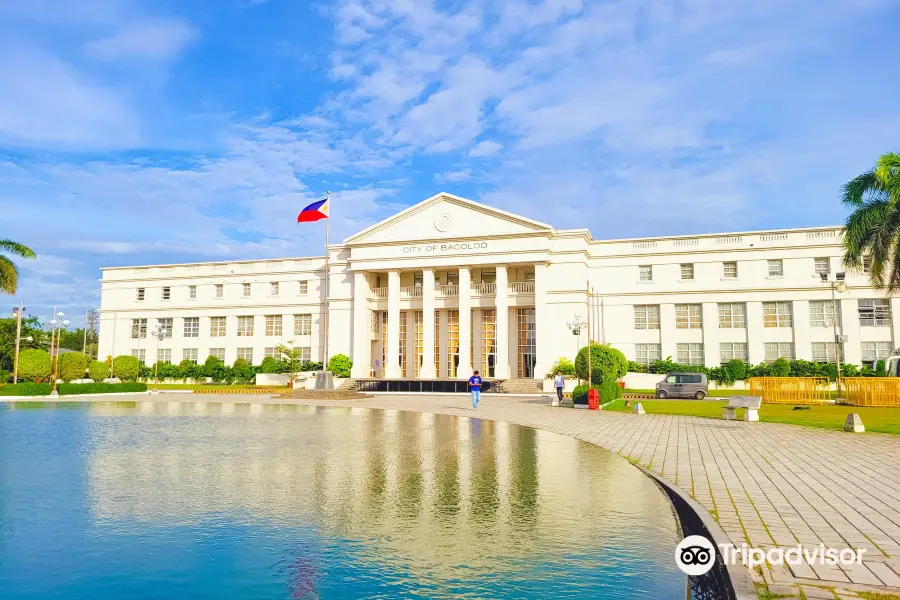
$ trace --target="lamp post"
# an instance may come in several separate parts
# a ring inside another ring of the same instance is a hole
[[[161,324],[157,321],[149,332],[151,336],[155,338],[157,342],[156,345],[156,360],[154,363],[154,388],[151,393],[155,394],[159,393],[158,386],[158,374],[159,352],[159,346],[161,341],[167,337],[168,332],[166,328],[160,325]]]
[[[821,273],[820,276],[823,282],[830,285],[832,296],[832,304],[833,316],[832,321],[835,346],[835,359],[837,371],[836,376],[836,390],[839,398],[841,391],[841,379],[842,375],[841,370],[842,345],[845,341],[843,333],[842,321],[839,317],[839,314],[836,302],[836,292],[844,293],[847,289],[844,272],[839,272],[835,274],[835,281],[829,280],[827,273]],[[838,333],[838,322],[840,319],[841,334]]]
[[[580,350],[580,340],[581,330],[586,327],[587,323],[582,320],[580,316],[576,314],[571,322],[566,324],[574,336],[576,336],[576,358],[578,353]]]
[[[14,370],[12,383],[18,383],[18,366],[20,346],[21,326],[21,322],[24,309],[24,306],[21,302],[18,307],[13,308],[12,316],[17,319],[16,338],[15,345],[14,366]]]
[[[57,385],[59,358],[59,353],[61,337],[61,331],[69,325],[69,321],[64,319],[64,312],[55,312],[55,318],[50,321],[52,327],[51,334],[51,377],[52,383],[51,396],[58,396]]]

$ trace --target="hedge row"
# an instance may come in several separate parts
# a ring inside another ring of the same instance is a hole
[[[590,386],[594,389],[599,390],[600,402],[605,403],[618,399],[622,396],[622,387],[615,381],[609,381],[596,385]],[[589,388],[585,383],[574,387],[572,394],[573,401],[580,403],[586,403],[586,398]]]
[[[143,392],[147,390],[147,385],[143,383],[128,382],[126,383],[85,383],[81,384],[67,383],[61,383],[56,387],[60,396],[83,394],[99,394],[114,393]],[[0,396],[45,396],[51,393],[51,383],[21,383],[0,386]]]
[[[630,372],[663,374],[673,372],[705,373],[710,380],[722,384],[730,384],[734,381],[756,377],[825,377],[832,381],[836,380],[837,368],[834,363],[813,362],[800,359],[796,360],[779,359],[770,364],[748,365],[738,359],[719,367],[708,367],[700,365],[690,365],[675,363],[670,357],[665,360],[655,361],[648,366],[631,361],[627,364]],[[874,370],[868,367],[845,363],[841,364],[841,372],[843,377],[885,376],[885,361],[878,361]]]

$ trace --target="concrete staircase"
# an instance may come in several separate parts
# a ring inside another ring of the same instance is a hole
[[[543,392],[542,387],[542,380],[530,378],[515,378],[504,380],[499,386],[498,392],[509,394],[540,394]]]
[[[336,391],[357,391],[356,380],[354,379],[347,379],[339,385],[336,389]]]

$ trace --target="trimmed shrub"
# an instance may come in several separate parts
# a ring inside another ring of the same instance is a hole
[[[118,393],[135,392],[143,392],[147,391],[147,384],[139,382],[128,382],[124,383],[83,383],[79,384],[69,383],[59,384],[58,391],[60,395],[93,394]]]
[[[791,373],[791,362],[784,358],[778,358],[768,366],[768,375],[774,377],[788,377]],[[757,376],[764,376],[762,375],[754,375]]]
[[[748,368],[745,362],[739,359],[733,359],[723,366],[723,370],[730,384],[736,381],[746,379]]]
[[[12,373],[13,372],[0,369],[0,383],[6,383],[12,375]]]
[[[105,362],[97,361],[92,361],[89,366],[89,370],[88,370],[90,377],[94,382],[98,383],[102,382],[109,377],[110,373],[109,365]]]
[[[887,373],[886,370],[886,361],[882,360],[878,360],[875,364],[874,372],[876,377],[885,377]]]
[[[573,401],[578,400],[582,400],[582,404],[584,402],[583,398],[585,398],[589,390],[589,386],[585,384],[578,384],[573,390],[571,396]],[[597,388],[597,386],[593,386],[591,387]]]
[[[52,386],[48,383],[35,383],[29,382],[27,383],[11,384],[0,386],[0,396],[40,396],[49,395]]]
[[[644,364],[632,361],[628,361],[628,371],[636,373],[649,373],[649,366]]]
[[[114,376],[120,380],[128,382],[132,382],[136,381],[140,373],[141,364],[138,358],[128,355],[121,355],[116,357],[113,362],[113,367],[112,371]]]
[[[202,366],[195,363],[190,360],[186,359],[181,361],[178,367],[182,378],[198,379],[202,377]]]
[[[331,371],[335,377],[340,377],[344,378],[349,377],[352,365],[352,361],[347,355],[341,354],[336,354],[329,359],[328,364],[328,371]]]
[[[554,378],[559,370],[564,376],[576,376],[575,365],[568,359],[564,357],[560,357],[554,364],[550,371],[544,376],[547,378]]]
[[[628,361],[622,352],[608,345],[602,345],[593,343],[579,351],[575,361],[576,373],[579,378],[585,380],[589,378],[588,358],[589,352],[591,366],[590,375],[591,383],[598,384],[604,381],[614,381],[627,373]]]
[[[663,360],[655,361],[649,365],[649,372],[656,374],[665,374],[671,372],[704,373],[708,373],[708,368],[702,365],[690,365],[680,364],[673,361],[670,356]]]
[[[255,374],[255,370],[245,359],[239,358],[235,360],[232,369],[234,380],[241,382],[247,382],[253,380]]]
[[[606,381],[600,384],[599,389],[601,404],[609,402],[618,399],[622,397],[622,389],[616,380],[611,381]]]
[[[51,376],[51,360],[50,355],[47,351],[39,349],[27,349],[20,352],[19,357],[19,368],[18,375],[27,381],[32,382],[42,382]]]
[[[67,383],[77,379],[83,379],[86,373],[87,359],[85,355],[78,353],[66,353],[60,355],[58,367],[59,371],[59,379]]]
[[[273,357],[267,355],[262,361],[260,365],[260,372],[266,374],[273,374],[277,373],[282,372],[279,368],[279,362]]]
[[[207,358],[202,367],[202,372],[203,376],[210,377],[213,381],[218,382],[224,381],[227,378],[228,374],[227,368],[223,361],[214,356],[210,355]]]
[[[841,369],[842,377],[858,377],[860,369],[861,368],[854,364],[841,363]]]
[[[302,363],[301,367],[301,371],[321,371],[323,368],[323,363],[318,361],[308,361]]]

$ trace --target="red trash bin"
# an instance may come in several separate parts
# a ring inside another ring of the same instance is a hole
[[[589,389],[588,396],[588,408],[591,410],[599,410],[600,401],[599,390],[591,388],[593,389]]]

